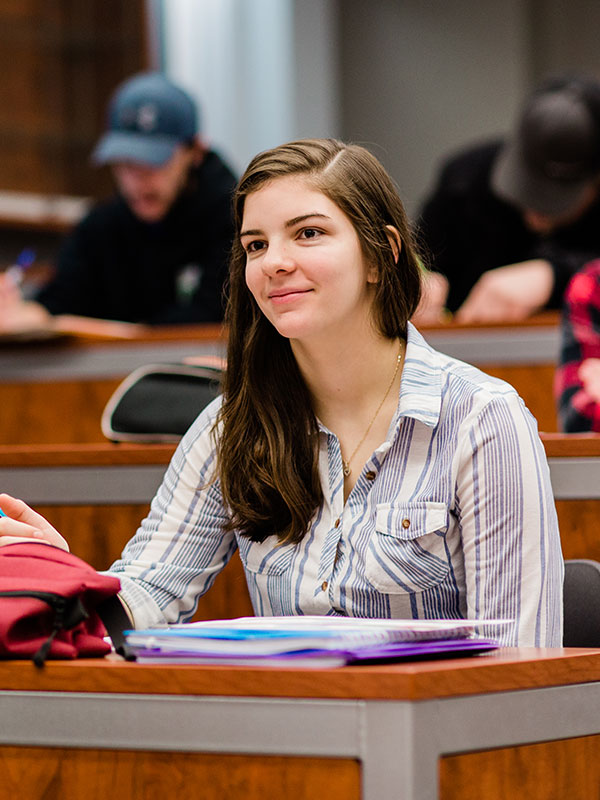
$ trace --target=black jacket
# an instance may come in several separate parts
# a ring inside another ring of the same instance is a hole
[[[99,318],[156,324],[220,321],[223,316],[222,290],[233,233],[231,200],[235,182],[234,175],[215,152],[209,152],[199,167],[191,170],[188,184],[162,221],[149,224],[138,219],[119,195],[93,208],[66,239],[60,252],[55,276],[40,292],[37,298],[52,314],[69,313]]]
[[[576,222],[544,236],[528,231],[518,210],[494,195],[490,187],[490,172],[502,142],[494,141],[465,151],[446,161],[441,170],[436,187],[422,209],[419,225],[421,239],[430,258],[430,267],[446,275],[450,284],[447,306],[453,312],[462,304],[470,290],[482,274],[489,269],[537,258],[545,259],[552,265],[556,285],[546,307],[559,309],[568,279],[588,261],[600,255],[600,199]]]

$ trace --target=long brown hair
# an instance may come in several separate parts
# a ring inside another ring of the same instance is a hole
[[[238,184],[234,198],[235,236],[230,263],[226,320],[229,328],[227,364],[223,402],[217,422],[218,471],[223,497],[231,517],[227,526],[258,542],[275,533],[282,542],[300,542],[323,496],[317,468],[318,428],[308,391],[292,353],[289,340],[281,336],[261,312],[245,283],[246,256],[239,239],[246,197],[277,177],[302,174],[347,215],[357,232],[365,260],[378,271],[372,310],[374,323],[383,336],[391,339],[406,336],[406,323],[418,305],[421,285],[419,259],[404,209],[394,184],[378,160],[365,148],[331,139],[310,139],[285,144],[255,156]],[[402,242],[399,255],[393,251],[386,225],[397,228]]]

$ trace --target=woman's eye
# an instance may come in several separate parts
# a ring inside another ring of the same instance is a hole
[[[306,239],[313,239],[319,236],[321,231],[311,228],[304,228],[300,233],[300,237]]]
[[[260,241],[250,241],[245,247],[246,253],[251,253],[256,252],[260,250],[264,247],[264,242]]]

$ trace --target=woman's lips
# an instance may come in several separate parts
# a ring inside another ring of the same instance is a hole
[[[313,290],[311,289],[300,289],[293,288],[291,289],[285,289],[274,291],[269,294],[269,298],[273,303],[280,304],[291,302],[299,297]]]

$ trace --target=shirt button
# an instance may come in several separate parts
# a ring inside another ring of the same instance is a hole
[[[335,520],[334,527],[337,528],[338,528],[340,524],[340,518],[338,518]]]
[[[373,481],[376,477],[376,472],[372,471],[367,471],[365,475],[365,476],[369,481]]]
[[[403,528],[407,530],[410,526],[410,521],[408,518],[404,518],[401,523]]]
[[[326,591],[328,587],[328,582],[324,580],[321,586],[322,591]]]

